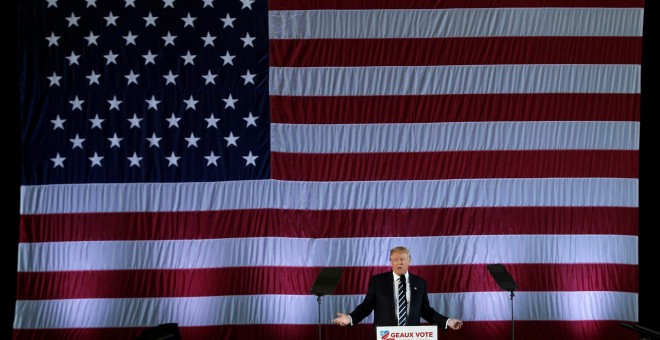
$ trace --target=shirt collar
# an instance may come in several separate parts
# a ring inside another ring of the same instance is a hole
[[[392,270],[393,276],[395,281],[398,280],[400,276],[398,275],[393,271]],[[408,272],[405,274],[404,275],[406,279],[407,282],[409,278],[409,272]]]

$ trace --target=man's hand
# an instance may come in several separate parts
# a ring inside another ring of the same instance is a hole
[[[457,319],[449,318],[447,325],[448,327],[454,330],[458,330],[462,327],[463,323],[462,321]]]
[[[332,320],[332,323],[335,324],[342,326],[345,326],[350,325],[351,321],[350,317],[348,315],[341,313],[337,312],[338,317]]]

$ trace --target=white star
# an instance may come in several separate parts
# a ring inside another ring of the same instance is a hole
[[[231,131],[228,137],[224,137],[225,140],[227,140],[227,147],[231,146],[232,145],[237,146],[236,140],[240,138],[241,137],[235,136],[233,135],[233,131],[232,133]]]
[[[48,4],[47,7],[48,8],[53,7],[57,8],[57,1],[59,0],[46,0]]]
[[[233,60],[235,57],[235,55],[230,55],[228,50],[225,55],[220,57],[223,61],[223,66],[227,64],[233,65]]]
[[[255,37],[251,37],[249,33],[249,31],[244,38],[240,38],[244,43],[243,47],[251,46],[254,47],[253,42],[255,39]]]
[[[214,7],[213,4],[213,0],[202,0],[204,3],[203,8],[208,7],[206,6],[211,7],[213,8]]]
[[[55,130],[59,128],[63,130],[64,130],[64,126],[63,125],[66,120],[65,119],[61,119],[59,115],[57,115],[55,120],[51,120],[51,121],[54,125],[53,130]]]
[[[95,128],[95,127],[102,130],[102,129],[101,125],[104,120],[105,119],[100,119],[98,114],[96,114],[94,118],[88,120],[90,121],[92,125],[91,129]]]
[[[47,77],[47,78],[50,82],[50,85],[48,86],[54,86],[52,85],[60,86],[60,84],[59,82],[62,77],[57,75],[55,71],[54,70],[52,76]]]
[[[162,37],[163,40],[165,40],[164,46],[166,46],[170,44],[173,46],[175,46],[174,39],[176,39],[177,36],[174,36],[168,31],[167,35]]]
[[[241,9],[243,9],[247,8],[251,10],[252,10],[251,5],[253,2],[254,4],[254,0],[240,0],[243,5]]]
[[[131,7],[135,8],[135,0],[125,0],[125,8]]]
[[[246,161],[246,168],[249,164],[250,165],[256,166],[256,159],[260,156],[253,156],[251,152],[251,150],[248,155],[243,157]]]
[[[203,77],[205,80],[205,85],[207,85],[210,83],[215,84],[215,80],[214,80],[217,76],[217,74],[212,74],[210,69],[208,72],[206,75],[202,75],[202,79]]]
[[[191,94],[189,99],[183,101],[186,105],[186,110],[191,108],[194,110],[196,110],[196,104],[200,101],[195,100]]]
[[[152,95],[151,99],[146,100],[146,101],[148,105],[148,109],[152,109],[157,110],[157,104],[158,104],[162,101],[156,100],[154,95]]]
[[[135,74],[132,69],[129,74],[124,76],[127,80],[127,85],[129,85],[132,83],[138,84],[137,78],[141,75],[137,74]]]
[[[194,136],[194,135],[191,131],[190,137],[186,137],[185,139],[188,143],[188,146],[186,147],[192,147],[190,146],[198,147],[197,144],[197,142],[200,138]]]
[[[69,66],[73,65],[74,64],[79,65],[78,59],[80,58],[80,55],[77,55],[72,51],[70,56],[66,57],[65,58],[69,60]]]
[[[86,140],[82,138],[81,139],[77,133],[75,137],[76,138],[70,140],[73,144],[72,149],[78,148],[83,149],[84,149],[82,143]]]
[[[54,162],[53,168],[55,168],[59,166],[63,168],[64,168],[64,164],[63,163],[66,158],[67,157],[62,157],[57,153],[55,158],[51,158],[50,160]]]
[[[204,40],[204,47],[206,47],[208,45],[214,46],[214,42],[213,42],[216,38],[216,36],[211,36],[209,31],[206,36],[207,37],[201,37],[202,40]]]
[[[140,127],[140,121],[143,119],[137,117],[136,113],[135,112],[133,117],[128,119],[128,120],[131,124],[130,128],[134,128],[135,127],[139,129]]]
[[[176,156],[174,152],[174,150],[171,155],[171,156],[165,158],[167,159],[169,163],[168,162],[168,167],[173,165],[178,167],[178,161],[181,157]]]
[[[233,99],[232,95],[230,94],[228,98],[224,99],[222,99],[225,103],[225,109],[230,107],[235,109],[235,103],[239,100],[237,99]]]
[[[48,47],[53,46],[51,45],[59,46],[58,41],[60,37],[61,36],[55,36],[53,31],[50,36],[45,38],[48,42]]]
[[[111,12],[107,15],[109,16],[104,17],[104,20],[106,20],[106,26],[108,26],[112,25],[117,26],[116,21],[119,17],[112,14],[112,12]]]
[[[135,166],[140,167],[140,161],[144,158],[142,157],[138,157],[136,152],[135,151],[132,157],[127,157],[130,162],[130,166],[128,167],[132,167]]]
[[[110,142],[110,148],[115,147],[120,148],[120,144],[119,144],[122,139],[123,141],[123,138],[119,138],[115,132],[114,135],[114,136],[108,139]]]
[[[256,117],[252,115],[252,112],[249,112],[249,116],[245,118],[242,118],[247,122],[246,124],[246,128],[252,125],[256,127],[257,127],[256,120],[257,118],[258,120],[259,116],[256,116]]]
[[[190,64],[194,65],[194,57],[195,59],[196,55],[191,55],[190,51],[188,50],[186,55],[180,57],[184,59],[184,65]]]
[[[166,84],[164,85],[172,84],[176,85],[176,81],[174,80],[179,76],[177,75],[172,74],[172,71],[170,70],[168,75],[166,75],[162,76],[166,79]]]
[[[78,27],[78,20],[81,18],[78,16],[74,16],[76,15],[72,12],[70,16],[71,17],[65,18],[68,22],[68,27],[74,26]]]
[[[211,151],[211,153],[207,156],[205,156],[203,157],[207,159],[207,166],[213,165],[217,166],[217,160],[221,157],[219,156],[215,156],[213,151]]]
[[[174,4],[173,6],[174,0],[163,0],[164,3],[163,8],[169,7],[174,8]]]
[[[237,19],[230,17],[229,13],[227,13],[225,18],[223,18],[220,20],[224,23],[223,28],[230,27],[234,28],[233,24],[233,21]]]
[[[114,98],[110,100],[108,100],[108,102],[110,105],[109,111],[111,111],[113,109],[120,110],[119,108],[119,104],[120,104],[124,101],[121,101],[117,100],[116,95],[112,97]]]
[[[92,7],[97,7],[96,4],[96,0],[85,0],[85,1],[87,4],[87,8]]]
[[[150,63],[155,65],[155,56],[156,58],[157,54],[152,54],[152,53],[149,49],[148,52],[146,55],[142,55],[142,56],[145,60],[145,65],[149,64]]]
[[[214,116],[213,112],[210,117],[205,119],[207,122],[208,123],[207,128],[211,128],[212,127],[217,128],[217,123],[220,119],[214,117]]]
[[[116,64],[116,59],[118,56],[118,54],[114,54],[112,50],[108,50],[110,51],[103,57],[106,59],[106,65],[112,64]]]
[[[246,74],[241,76],[244,80],[244,85],[246,85],[249,83],[254,84],[254,76],[255,78],[256,74],[251,74],[249,70],[247,70]]]
[[[194,27],[194,20],[196,20],[196,17],[191,17],[189,12],[186,17],[182,18],[181,18],[184,22],[184,28],[188,26]]]
[[[94,35],[92,30],[87,37],[84,37],[85,40],[87,40],[87,46],[96,45],[98,46],[97,40],[99,37],[99,35]]]
[[[72,104],[72,111],[76,109],[78,109],[82,111],[82,105],[85,101],[84,100],[80,100],[76,94],[76,96],[73,101],[69,101],[70,104]]]
[[[102,167],[101,162],[101,160],[105,157],[97,155],[97,152],[94,152],[94,154],[91,158],[90,156],[89,159],[92,163],[91,167],[97,166]]]
[[[128,35],[122,37],[126,40],[126,46],[131,45],[129,44],[136,45],[135,39],[139,36],[137,35],[133,35],[131,31],[129,29]]]
[[[177,118],[174,113],[173,112],[171,117],[166,119],[169,123],[169,126],[167,127],[171,127],[173,126],[178,128],[178,121],[182,118]]]
[[[156,19],[158,19],[158,17],[154,17],[150,11],[148,15],[149,16],[143,18],[146,22],[145,27],[152,25],[155,27],[156,27]]]
[[[149,141],[150,145],[149,147],[151,148],[153,146],[159,147],[159,142],[162,138],[157,137],[155,133],[155,131],[152,135],[152,137],[146,139]]]

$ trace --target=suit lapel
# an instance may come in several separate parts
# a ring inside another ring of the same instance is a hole
[[[413,306],[418,303],[419,295],[418,287],[417,283],[417,278],[411,274],[409,275],[410,287],[410,291],[411,297],[409,303],[408,312],[409,310],[409,317],[412,310],[413,312]]]
[[[389,272],[389,274],[386,281],[387,293],[389,297],[390,305],[389,310],[391,311],[391,315],[392,319],[395,324],[397,323],[398,317],[396,313],[396,303],[394,287],[394,276],[392,272]]]

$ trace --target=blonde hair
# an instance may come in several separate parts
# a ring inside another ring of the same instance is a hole
[[[409,249],[405,247],[401,246],[399,246],[392,248],[390,251],[390,260],[394,253],[405,253],[407,254],[409,258],[411,258]]]

